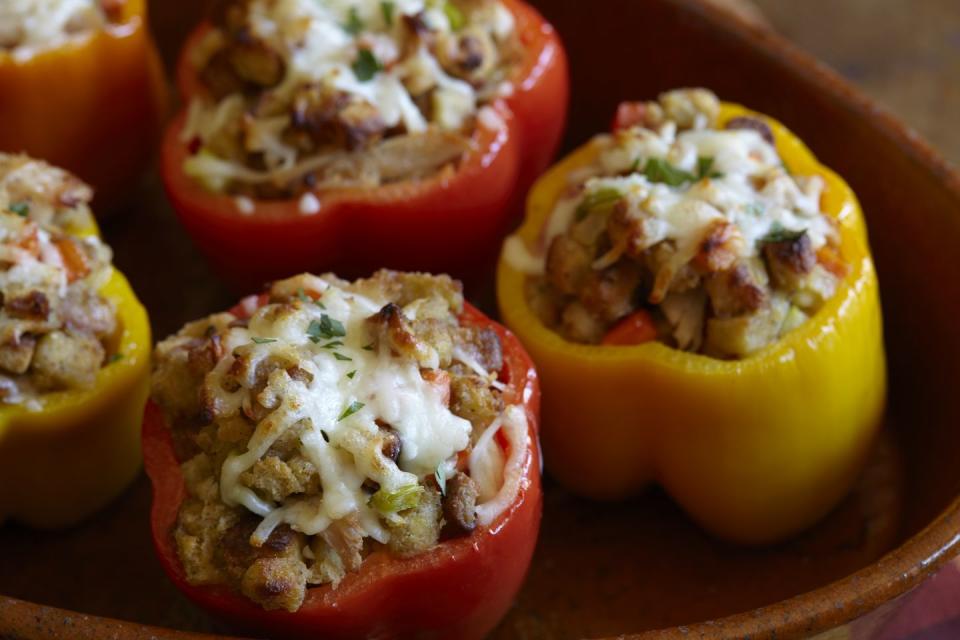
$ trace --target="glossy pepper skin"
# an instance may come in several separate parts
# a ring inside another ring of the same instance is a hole
[[[177,215],[219,276],[243,294],[267,281],[305,271],[319,272],[333,268],[345,275],[364,274],[381,267],[451,273],[469,279],[494,259],[503,233],[507,231],[521,205],[523,194],[553,157],[564,128],[569,90],[566,56],[556,31],[532,8],[520,0],[502,0],[514,15],[526,54],[513,79],[514,93],[491,104],[497,118],[479,118],[472,145],[453,175],[444,173],[417,181],[398,182],[373,189],[345,189],[318,194],[321,205],[319,212],[308,216],[300,212],[299,199],[258,200],[253,215],[240,215],[233,196],[211,192],[183,172],[183,162],[190,156],[189,143],[180,139],[186,113],[182,111],[167,129],[162,147],[161,171],[166,189]],[[199,89],[190,54],[209,25],[201,25],[188,42],[178,66],[178,85],[187,102]]]
[[[144,463],[154,488],[151,521],[154,544],[165,571],[176,586],[196,604],[236,628],[273,637],[343,639],[374,637],[386,639],[421,638],[478,639],[489,633],[509,609],[526,575],[538,534],[542,508],[538,433],[540,395],[538,379],[532,362],[514,335],[467,304],[460,321],[466,325],[492,327],[502,339],[504,363],[499,379],[508,386],[504,393],[505,405],[522,404],[528,421],[527,447],[519,493],[513,504],[487,529],[478,528],[470,535],[440,542],[433,550],[403,560],[379,551],[367,557],[358,571],[347,575],[335,589],[328,585],[309,588],[301,608],[297,612],[267,611],[225,586],[190,586],[185,577],[172,535],[186,491],[165,418],[157,405],[148,401],[143,424]]]
[[[141,462],[139,425],[149,388],[149,367],[151,336],[147,314],[122,274],[115,269],[100,293],[116,305],[119,329],[112,351],[120,356],[102,366],[93,389],[60,391],[41,395],[37,409],[0,405],[0,523],[8,518],[33,527],[47,529],[71,526],[104,506],[121,492],[139,473]],[[79,235],[96,235],[96,227],[73,231]]]
[[[95,187],[97,211],[111,211],[124,202],[141,174],[153,160],[167,106],[167,89],[162,66],[147,26],[146,0],[101,1],[112,21],[105,28],[71,40],[55,48],[42,50],[22,59],[8,52],[0,52],[0,150],[26,153],[70,170]]]
[[[774,132],[777,148],[787,167],[797,175],[822,175],[826,184],[822,208],[839,222],[842,254],[850,269],[833,298],[806,323],[750,357],[732,362],[678,351],[656,341],[634,346],[597,346],[570,343],[545,327],[529,308],[524,293],[524,277],[502,258],[498,268],[498,300],[505,323],[516,333],[536,361],[545,393],[543,443],[549,472],[572,491],[597,499],[620,499],[637,493],[650,483],[660,484],[696,522],[720,537],[743,543],[768,543],[797,532],[817,521],[849,491],[879,424],[884,404],[886,377],[878,289],[862,213],[853,192],[782,125],[736,105],[723,104],[720,123],[742,114],[765,119]],[[532,250],[571,171],[592,161],[598,150],[589,143],[560,162],[537,183],[528,200],[528,216],[519,234]]]

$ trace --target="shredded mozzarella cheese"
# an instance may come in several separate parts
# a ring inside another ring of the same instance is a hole
[[[407,0],[391,3],[390,15],[379,0],[328,1],[304,0],[254,0],[244,5],[252,35],[282,57],[284,68],[280,83],[262,91],[260,103],[288,107],[297,89],[306,86],[330,88],[372,106],[386,130],[402,129],[403,134],[420,134],[432,129],[461,133],[478,113],[487,126],[503,125],[496,113],[477,112],[484,101],[471,83],[451,75],[444,69],[432,48],[422,43],[411,50],[410,24],[422,21],[432,32],[431,39],[456,36],[446,12],[427,0]],[[289,140],[289,116],[267,117],[245,107],[241,93],[232,93],[213,101],[201,94],[191,100],[181,138],[182,142],[201,142],[201,151],[186,161],[185,171],[216,192],[232,180],[254,184],[283,184],[288,178],[326,167],[336,158],[318,160],[308,154],[298,160],[297,145]],[[498,2],[488,2],[471,11],[470,23],[483,24],[486,33],[502,42],[513,36],[515,28],[513,14]],[[246,164],[219,155],[204,145],[221,136],[234,136],[238,128],[244,129],[244,151],[261,157],[265,171],[253,171]],[[210,43],[221,45],[227,42],[223,33],[216,31],[208,35]],[[430,95],[430,105],[422,111],[416,99]],[[374,68],[358,63],[361,53],[369,55]],[[512,91],[509,81],[497,81],[503,91]],[[218,47],[199,47],[209,58]],[[209,60],[200,55],[195,64],[201,69]],[[335,155],[337,151],[327,149],[323,155]]]
[[[692,258],[708,227],[716,220],[726,220],[736,225],[743,237],[741,258],[758,255],[759,241],[775,229],[807,232],[814,250],[823,246],[836,231],[819,206],[824,182],[818,177],[795,178],[786,172],[775,149],[754,130],[694,129],[676,134],[674,123],[668,123],[656,132],[640,128],[617,136],[602,135],[593,141],[603,149],[597,165],[601,175],[587,179],[582,193],[558,201],[545,227],[544,248],[573,225],[579,204],[594,194],[614,190],[624,195],[628,208],[628,216],[641,224],[643,244],[634,250],[642,251],[668,239],[677,244],[677,262],[682,264]],[[699,161],[711,157],[714,176],[707,180],[688,181],[676,186],[653,181],[641,170],[650,159],[662,160],[690,175],[697,175]],[[516,270],[533,275],[544,274],[546,257],[543,251],[532,253],[514,236],[506,241],[504,257]]]
[[[8,48],[15,50],[17,56],[28,56],[39,50],[57,46],[72,35],[87,32],[101,27],[107,22],[98,0],[4,0],[0,5],[0,49]]]
[[[262,543],[283,522],[308,535],[319,534],[337,520],[357,513],[366,535],[385,542],[390,537],[369,505],[363,486],[368,478],[388,493],[416,483],[441,468],[454,473],[453,460],[470,445],[471,423],[451,412],[440,390],[424,378],[418,360],[398,357],[386,347],[370,351],[366,320],[387,301],[344,290],[328,281],[316,279],[323,306],[311,303],[290,307],[266,306],[255,310],[246,327],[232,327],[223,339],[225,354],[205,381],[204,394],[222,417],[238,416],[257,381],[255,371],[270,359],[288,363],[306,372],[308,381],[291,378],[287,370],[279,367],[271,373],[257,400],[273,408],[257,425],[244,451],[228,456],[219,473],[221,500],[229,506],[241,506],[263,518],[252,539]],[[320,494],[289,499],[278,505],[266,500],[241,482],[243,477],[289,429],[304,428],[299,437],[300,452],[320,471]],[[488,521],[509,505],[519,488],[514,479],[517,453],[506,460],[493,438],[496,429],[489,429],[470,456],[485,503],[477,507]],[[525,453],[526,424],[521,410],[511,407],[504,415],[504,429],[513,444],[511,450]],[[390,424],[404,443],[396,463],[381,452],[379,420]],[[454,357],[485,377],[491,376],[479,363],[458,349]],[[317,338],[316,327],[342,322],[343,334]],[[403,310],[407,315],[430,314],[427,306],[413,303]],[[247,373],[236,380],[238,353],[246,360],[241,369]],[[244,300],[245,308],[253,310],[256,298]],[[517,420],[523,420],[523,434],[517,432]]]

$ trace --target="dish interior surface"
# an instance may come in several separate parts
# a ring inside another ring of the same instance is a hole
[[[723,98],[775,116],[805,140],[822,161],[846,178],[863,203],[881,283],[891,390],[883,434],[857,490],[818,527],[791,542],[765,549],[736,548],[714,540],[697,530],[656,488],[629,502],[605,505],[577,499],[548,481],[541,537],[529,578],[513,610],[494,635],[498,638],[571,638],[636,632],[688,624],[750,610],[821,587],[867,566],[923,529],[959,494],[960,404],[954,401],[953,381],[960,380],[960,340],[955,329],[960,307],[954,284],[960,281],[960,192],[953,176],[919,151],[880,132],[885,116],[872,117],[839,85],[810,66],[797,70],[763,33],[718,27],[717,15],[682,0],[603,0],[590,3],[590,19],[584,22],[583,1],[543,0],[539,7],[563,34],[571,59],[573,99],[566,149],[606,128],[620,99],[647,99],[676,86],[708,86]],[[154,556],[148,528],[149,488],[142,477],[116,504],[81,527],[62,533],[34,533],[13,525],[0,529],[4,555],[0,594],[73,610],[184,630],[224,630],[184,599],[165,578]],[[135,215],[113,218],[104,230],[117,259],[152,315],[155,336],[167,336],[186,321],[230,305],[234,298],[213,278],[168,209],[157,181],[143,189]],[[155,25],[168,61],[200,9],[155,1]],[[483,304],[490,292],[473,292]]]

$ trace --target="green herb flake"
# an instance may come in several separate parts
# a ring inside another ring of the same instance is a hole
[[[666,160],[659,158],[649,158],[642,172],[650,182],[667,184],[668,186],[677,187],[682,185],[687,182],[693,182],[698,179],[691,174],[672,165]]]
[[[716,179],[722,178],[725,174],[712,170],[715,160],[715,158],[711,156],[699,156],[697,166],[698,168],[697,179],[702,180],[707,178]]]
[[[352,358],[349,357],[342,354],[338,352],[334,352],[333,354],[335,358],[339,361],[352,361]]]
[[[346,374],[346,377],[349,379],[353,379],[358,371],[354,370]]]
[[[322,314],[320,321],[312,320],[309,325],[306,332],[310,340],[315,344],[325,339],[328,340],[340,337],[344,337],[346,333],[344,326],[340,321],[332,318],[326,314]]]
[[[388,491],[382,488],[372,495],[370,501],[370,505],[379,512],[383,514],[389,514],[396,513],[417,507],[424,492],[424,488],[418,484],[411,484],[400,487],[394,491]]]
[[[641,165],[641,158],[639,155],[633,162],[629,168],[627,173],[631,174],[638,171]]]
[[[29,203],[22,201],[11,203],[8,206],[8,210],[13,213],[22,217],[27,217],[30,211],[30,207]]]
[[[359,81],[364,82],[371,80],[383,67],[380,62],[369,49],[361,49],[356,59],[352,65],[353,72]]]
[[[746,212],[755,217],[762,217],[765,211],[764,205],[757,203],[751,203],[745,206]]]
[[[347,22],[341,26],[345,31],[354,36],[360,34],[364,29],[364,23],[360,18],[356,7],[351,7],[349,11]]]
[[[115,353],[110,356],[108,360],[108,364],[111,364],[119,361],[123,359],[124,355],[121,353]]]
[[[336,422],[339,422],[356,413],[362,409],[365,405],[364,403],[357,401],[353,401],[349,406],[345,408],[339,416]]]
[[[308,296],[307,296],[303,288],[298,288],[296,294],[296,298],[305,304],[310,302],[313,300]]]
[[[342,346],[345,344],[341,341],[337,340],[338,341],[333,341],[323,345],[322,346],[321,348],[326,349],[333,349],[340,346]]]
[[[442,462],[436,469],[434,475],[436,481],[442,496],[446,498],[446,474]]]
[[[374,349],[374,343],[372,342],[362,347],[363,350],[369,351],[373,351]]]
[[[610,208],[624,197],[622,192],[617,189],[610,187],[603,187],[588,193],[583,199],[577,208],[575,216],[577,221],[584,220],[590,213]]]
[[[392,27],[394,23],[395,3],[388,1],[383,1],[379,4],[384,21],[388,27]]]
[[[252,337],[252,341],[256,344],[266,344],[273,343],[277,342],[277,339],[269,338],[256,337]]]
[[[451,2],[447,1],[444,5],[443,10],[453,31],[457,31],[463,28],[466,23],[466,18],[461,10]]]
[[[794,242],[803,236],[806,232],[804,229],[799,231],[787,229],[779,223],[775,222],[771,227],[771,230],[763,237],[759,241],[761,244],[787,242]]]

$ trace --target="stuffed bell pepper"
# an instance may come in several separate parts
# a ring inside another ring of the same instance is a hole
[[[0,151],[25,152],[70,170],[95,187],[98,211],[112,210],[129,195],[138,177],[152,160],[159,139],[166,108],[166,87],[162,66],[147,28],[145,0],[4,0],[0,8]]]
[[[537,432],[539,387],[531,361],[513,336],[464,303],[459,285],[448,277],[381,271],[371,278],[350,283],[331,276],[301,275],[274,283],[265,294],[248,298],[232,310],[192,322],[156,347],[152,387],[143,427],[145,466],[154,486],[152,529],[159,558],[172,581],[198,605],[241,630],[277,637],[324,638],[390,637],[481,638],[508,610],[524,578],[538,534],[542,500]]]
[[[428,0],[322,3],[311,0],[229,0],[189,38],[179,64],[178,81],[187,106],[166,132],[162,153],[162,172],[167,192],[182,223],[220,276],[242,291],[303,271],[336,268],[341,272],[366,273],[381,267],[472,273],[494,257],[528,186],[550,162],[564,128],[568,93],[566,60],[556,32],[533,9],[520,0]]]
[[[71,525],[110,501],[134,478],[140,467],[139,422],[148,392],[150,333],[146,315],[123,276],[111,266],[111,250],[100,241],[88,204],[92,194],[90,188],[69,173],[26,157],[0,154],[0,522],[11,519],[36,527],[50,528]]]
[[[699,524],[725,538],[748,543],[767,543],[808,527],[834,506],[850,488],[881,418],[886,380],[877,282],[861,211],[852,191],[781,124],[739,106],[722,103],[706,89],[666,92],[657,102],[621,104],[612,134],[597,136],[546,174],[531,191],[525,225],[505,243],[498,274],[498,297],[505,323],[517,334],[538,365],[545,394],[543,441],[549,471],[573,491],[595,498],[616,499],[634,494],[653,481],[660,484]]]

